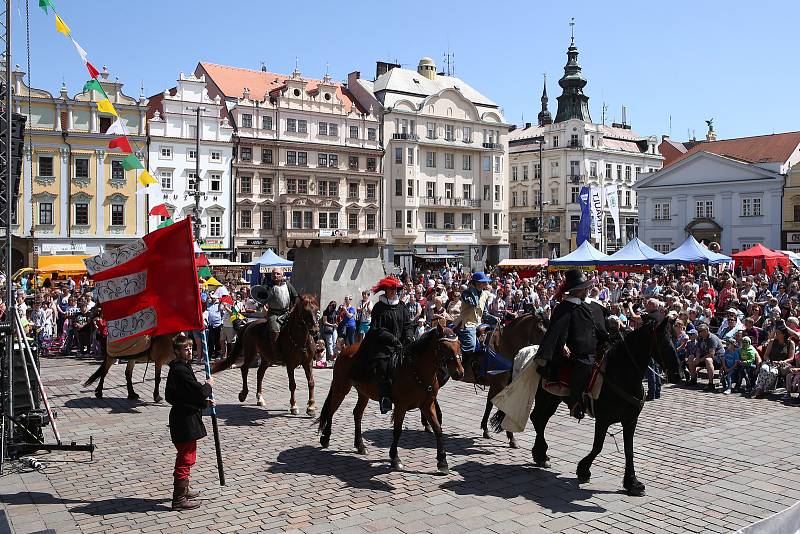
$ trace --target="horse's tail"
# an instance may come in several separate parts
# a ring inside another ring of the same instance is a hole
[[[320,414],[318,418],[312,423],[318,426],[318,433],[323,432],[325,427],[327,423],[332,417],[331,410],[331,400],[333,389],[332,386],[329,392],[324,403]]]
[[[83,385],[83,387],[87,387],[94,382],[100,378],[104,373],[105,366],[107,361],[104,360],[100,365],[96,371],[89,377]]]
[[[230,368],[233,365],[242,352],[243,341],[244,335],[247,329],[248,325],[243,326],[237,334],[234,345],[224,360],[219,360],[213,363],[211,369],[212,375]]]

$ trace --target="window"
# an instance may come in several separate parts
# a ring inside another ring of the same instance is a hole
[[[402,196],[403,180],[401,179],[395,179],[395,196]]]
[[[84,226],[89,224],[89,203],[75,203],[75,215],[74,224],[77,225],[84,225]]]
[[[292,228],[295,229],[301,229],[302,225],[303,215],[301,211],[293,211],[292,214]]]
[[[596,136],[592,135],[590,137],[590,145],[591,147],[595,147],[595,137]]]
[[[436,213],[434,212],[425,212],[425,228],[428,229],[432,229],[436,228]]]
[[[161,159],[172,159],[172,147],[166,147],[162,146],[160,149],[160,155]]]
[[[570,231],[573,235],[577,233],[580,222],[580,215],[571,215],[570,218]]]
[[[652,245],[654,250],[664,254],[669,253],[672,249],[672,242],[653,242]]]
[[[50,177],[54,176],[53,156],[39,156],[38,161],[38,176]]]
[[[319,122],[318,129],[319,135],[328,135],[328,130],[327,123],[325,122]]]
[[[741,216],[761,216],[761,197],[742,197],[741,202]]]
[[[359,168],[359,160],[358,156],[348,156],[348,168],[351,170],[358,170]]]
[[[318,156],[318,166],[321,167],[327,167],[328,163],[328,159],[327,154],[323,153],[319,153]]]
[[[261,193],[264,195],[273,195],[273,177],[261,177]]]
[[[470,127],[464,127],[463,130],[463,141],[466,143],[471,143],[472,141],[472,128]]]
[[[272,116],[268,115],[264,116],[262,116],[262,129],[265,130],[273,130],[273,120]]]
[[[328,164],[330,168],[338,168],[338,155],[334,154],[329,154],[328,157]]]
[[[696,202],[696,218],[713,218],[713,200],[701,200]]]
[[[297,132],[297,120],[292,118],[287,118],[286,121],[286,131],[289,132]]]
[[[286,164],[289,165],[296,165],[297,163],[297,152],[295,151],[287,150],[286,155]]]
[[[618,164],[616,167],[616,176],[618,180],[622,180],[622,175],[623,177],[622,170],[623,166]]]
[[[407,195],[410,196],[414,196],[414,194],[415,180],[414,180],[410,178],[408,180],[407,191]]]
[[[494,200],[496,201],[500,201],[501,199],[501,185],[495,185],[494,190]]]
[[[218,162],[221,161],[221,152],[219,151],[211,151],[210,154],[210,160]]]
[[[366,198],[369,200],[375,200],[376,196],[376,184],[374,183],[367,183],[366,186]]]
[[[428,181],[427,183],[426,181],[426,195],[428,198],[432,198],[436,196],[436,182],[432,181]]]
[[[489,156],[483,156],[482,163],[482,169],[485,173],[491,171],[491,157]]]
[[[197,153],[195,149],[189,149],[187,155],[187,160],[193,161],[196,160]]]
[[[242,147],[241,150],[241,160],[244,161],[252,161],[252,148],[250,147]]]
[[[794,222],[800,222],[800,205],[794,205],[793,208],[794,218]]]
[[[570,161],[570,178],[575,179],[579,179],[580,175],[580,162],[578,161]]]
[[[445,169],[454,169],[454,154],[450,153],[445,153]]]
[[[548,227],[549,231],[553,232],[557,232],[560,231],[560,216],[550,216],[548,219]]]
[[[162,189],[167,190],[173,190],[173,172],[170,170],[163,170],[159,172],[159,176],[161,183]]]
[[[454,184],[452,183],[446,183],[444,184],[445,188],[445,198],[448,199],[452,199],[453,197],[453,188]]]
[[[244,229],[248,229],[252,228],[252,220],[251,222],[252,213],[250,210],[244,209],[239,212],[239,227]]]
[[[251,176],[240,176],[240,193],[247,194],[252,193],[252,183]]]
[[[298,151],[297,154],[297,165],[302,166],[307,166],[308,162],[307,157],[307,152],[303,151]]]
[[[559,145],[559,136],[555,135],[554,137],[553,135],[552,144],[553,148],[557,148]]]
[[[628,189],[624,191],[624,204],[622,204],[626,207],[631,207],[632,203],[632,191]]]
[[[289,194],[293,195],[297,194],[297,180],[295,179],[287,179],[287,194]]]
[[[490,213],[484,213],[483,216],[483,229],[485,230],[489,230],[491,225]]]
[[[403,214],[402,210],[396,210],[395,213],[395,228],[400,229],[402,229],[403,219]]]
[[[557,187],[553,187],[552,189],[551,187],[551,204],[554,205],[559,205],[559,200],[558,189]]]
[[[431,151],[427,151],[426,154],[426,167],[431,168],[435,168],[436,164],[436,156],[435,152]]]
[[[242,127],[245,128],[252,128],[252,114],[248,114],[244,113],[241,115],[242,123]]]
[[[359,130],[358,126],[350,126],[349,129],[349,138],[354,139],[358,139],[359,137]]]
[[[455,227],[455,222],[454,224],[455,217],[454,213],[446,213],[448,212],[444,213],[444,228],[447,229],[454,229]]]
[[[534,179],[541,179],[542,175],[541,170],[541,166],[539,163],[535,163],[534,166]]]
[[[414,148],[408,146],[407,151],[407,165],[414,165]]]
[[[39,202],[39,225],[53,225],[53,204],[49,202]]]
[[[209,237],[222,237],[222,228],[221,215],[209,216]]]
[[[325,196],[338,197],[338,185],[339,185],[337,181],[319,181],[319,196]]]
[[[406,213],[406,226],[408,229],[412,229],[414,227],[413,222],[413,210],[408,210]]]
[[[376,230],[376,214],[374,213],[367,213],[366,216],[366,230],[370,230],[372,231]]]
[[[671,213],[671,203],[667,201],[668,202],[654,202],[653,207],[653,218],[656,220],[666,220],[670,219]]]
[[[491,201],[491,187],[488,185],[484,185],[483,192],[483,200],[486,201]]]
[[[518,167],[516,166],[512,166],[511,169],[511,180],[513,181],[517,181],[518,179]]]
[[[117,160],[115,159],[111,161],[111,180],[124,180],[125,176],[125,171],[122,164],[122,160]]]
[[[571,134],[570,139],[570,146],[573,147],[579,147],[580,145],[579,141],[578,134]]]
[[[464,199],[472,199],[472,184],[463,184],[462,188],[463,196]]]
[[[376,141],[377,139],[376,128],[368,128],[367,131],[367,139],[371,141]]]
[[[348,193],[347,197],[350,199],[357,199],[358,197],[358,183],[354,182],[349,182],[348,185]]]
[[[89,178],[89,158],[75,158],[75,178]]]
[[[579,186],[571,186],[570,189],[570,203],[578,203],[580,188]]]
[[[370,171],[375,172],[377,168],[377,161],[375,157],[367,157],[367,171]]]
[[[318,215],[318,227],[321,229],[339,229],[338,218],[338,212],[320,212]]]
[[[358,214],[352,212],[348,214],[348,230],[358,230]],[[402,218],[400,218],[400,225],[396,227],[401,228]],[[402,212],[396,212],[402,215]]]
[[[463,170],[472,170],[472,156],[466,154],[462,156],[462,166]]]
[[[467,229],[471,230],[473,226],[473,218],[472,213],[461,213],[461,229]]]
[[[221,175],[218,173],[210,173],[209,183],[210,187],[209,186],[209,191],[214,192],[221,192]]]
[[[537,206],[542,203],[541,202],[542,192],[538,190],[534,190],[536,191],[533,191],[533,206]]]
[[[403,162],[403,148],[401,147],[396,147],[395,150],[395,158],[394,163],[397,164],[402,164]]]
[[[502,167],[501,162],[502,164],[502,158],[499,156],[495,156],[494,159],[494,172],[500,172],[502,171]]]
[[[99,129],[100,133],[106,133],[109,128],[110,128],[112,124],[112,120],[111,117],[102,117],[102,115],[99,119]]]
[[[608,180],[612,179],[613,172],[613,168],[611,163],[606,163],[605,166],[605,178]]]
[[[597,177],[597,162],[590,162],[590,171],[589,173],[590,177]]]
[[[308,128],[307,125],[307,121],[305,120],[299,120],[297,121],[298,131],[300,133],[307,133]]]
[[[432,122],[428,122],[426,125],[427,129],[427,138],[430,139],[436,139],[436,124]]]
[[[445,140],[448,141],[455,141],[454,129],[454,125],[445,125]]]
[[[559,162],[557,161],[551,161],[551,170],[550,177],[552,178],[556,178],[560,176],[559,173]]]
[[[187,183],[188,183],[187,187],[188,191],[196,191],[197,185],[196,177],[196,173],[194,172],[188,172],[187,175]]]
[[[523,165],[523,175],[522,179],[523,181],[527,181],[529,178],[529,170],[528,165]]]
[[[262,164],[272,164],[273,162],[273,154],[272,149],[262,148],[261,155],[261,160]]]
[[[631,179],[631,169],[632,169],[630,165],[626,165],[625,168],[625,179],[628,181],[632,180]]]
[[[527,206],[528,204],[528,192],[527,190],[523,190],[521,196],[521,206]]]
[[[511,207],[515,207],[517,206],[518,192],[516,191],[512,191],[511,203]]]

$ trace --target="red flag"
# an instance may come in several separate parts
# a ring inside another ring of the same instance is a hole
[[[148,215],[159,216],[163,216],[169,218],[170,216],[169,212],[165,204],[160,204],[151,208]]]
[[[229,295],[224,295],[220,300],[220,302],[225,304],[232,305],[234,304],[232,297]]]
[[[103,309],[104,317],[108,322],[109,340],[114,341],[145,334],[158,335],[201,329],[203,325],[202,313],[193,247],[191,216],[179,222],[145,235],[142,239],[113,251],[85,260],[86,267],[95,283],[95,294]]]
[[[124,153],[132,153],[133,151],[131,146],[126,136],[121,136],[111,140],[108,145],[110,149],[118,148]]]
[[[210,264],[206,256],[206,255],[201,253],[197,255],[196,261],[196,265],[199,267],[205,266],[209,266]]]
[[[86,66],[92,78],[96,78],[99,76],[99,72],[91,63],[87,61]]]

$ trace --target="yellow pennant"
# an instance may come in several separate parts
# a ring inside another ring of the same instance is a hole
[[[111,102],[107,99],[103,99],[97,102],[98,111],[111,114],[118,117],[118,114]]]
[[[155,184],[159,182],[146,170],[142,170],[138,177],[138,181],[142,186],[146,187],[151,184]]]
[[[70,28],[66,25],[59,15],[55,15],[56,30],[66,36],[69,36],[71,32]]]

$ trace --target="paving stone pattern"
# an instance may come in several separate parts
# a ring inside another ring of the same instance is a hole
[[[637,475],[647,487],[647,497],[629,497],[620,493],[624,459],[611,437],[593,466],[591,483],[578,486],[574,473],[577,461],[591,449],[592,421],[576,423],[562,406],[547,429],[553,468],[545,471],[531,466],[532,429],[518,437],[521,448],[513,451],[499,434],[490,440],[481,438],[478,426],[486,395],[467,384],[449,383],[440,394],[451,476],[436,477],[434,437],[422,431],[417,412],[407,418],[400,451],[406,470],[392,473],[389,466],[390,424],[371,402],[363,421],[368,453],[362,457],[353,452],[352,393],[335,417],[330,449],[322,450],[310,417],[289,415],[286,372],[273,368],[267,372],[267,408],[255,407],[255,372],[250,373],[250,398],[242,405],[236,398],[242,382],[237,369],[220,374],[216,385],[227,486],[218,486],[212,437],[201,440],[192,483],[205,494],[202,508],[181,514],[169,510],[174,452],[166,425],[169,405],[125,400],[123,365],[113,366],[103,400],[81,385],[96,367],[94,361],[45,360],[43,373],[64,439],[82,442],[93,436],[98,448],[91,463],[86,453],[39,454],[47,466],[42,472],[28,472],[14,465],[0,481],[0,498],[16,534],[52,529],[59,533],[128,532],[403,532],[527,532],[730,532],[786,508],[800,499],[798,409],[770,400],[757,400],[665,386],[662,400],[646,404],[636,436]],[[331,371],[317,369],[317,399],[320,409],[328,389]],[[142,399],[151,398],[152,366],[147,381],[135,385]],[[303,373],[298,370],[298,401],[303,409],[307,397]],[[137,366],[134,377],[140,381],[145,366]],[[616,439],[622,449],[621,433]]]

